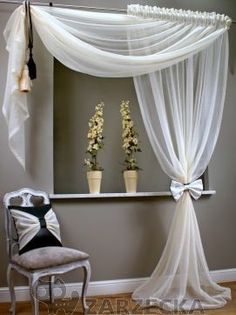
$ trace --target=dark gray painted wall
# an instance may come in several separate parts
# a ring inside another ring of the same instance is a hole
[[[171,198],[164,198],[138,199],[133,200],[115,199],[92,201],[65,200],[52,202],[61,222],[63,238],[65,245],[80,248],[90,253],[93,270],[93,280],[100,280],[139,277],[147,276],[151,273],[157,262],[163,249],[173,215],[175,204]],[[230,68],[228,87],[222,128],[214,156],[210,164],[210,187],[216,189],[217,194],[209,198],[205,197],[195,203],[202,239],[210,269],[234,268],[236,264],[236,254],[235,250],[236,236],[235,227],[236,217],[234,192],[236,172],[235,166],[236,148],[235,136],[236,132],[235,118],[236,80],[234,73],[235,69],[235,40],[236,26],[232,26],[230,33]],[[38,49],[37,56],[39,71],[39,77],[35,84],[30,107],[34,114],[30,124],[26,127],[29,129],[28,154],[32,162],[25,173],[8,150],[6,127],[2,115],[0,119],[0,143],[1,147],[0,170],[0,189],[1,199],[5,192],[25,186],[37,187],[52,192],[53,188],[53,133],[52,114],[53,96],[52,92],[53,76],[53,61],[37,40]],[[165,0],[158,1],[158,5],[179,8],[187,8],[197,10],[213,10],[223,13],[227,13],[236,19],[236,4],[234,0],[220,1]],[[3,223],[3,216],[1,211],[0,218],[0,245],[1,255],[0,286],[6,286],[5,272],[7,263]],[[5,44],[0,34],[0,102],[2,103],[7,63],[7,55],[4,49]],[[128,1],[84,1],[79,4],[112,7],[124,7]],[[10,8],[0,5],[0,22],[1,34],[10,12]],[[77,281],[77,273],[72,273],[65,278],[73,283]],[[139,1],[139,3],[154,5],[157,1]],[[19,277],[18,283],[22,284],[24,280]]]
[[[147,137],[136,97],[133,81],[131,78],[123,79],[117,79],[99,78],[72,71],[62,65],[58,62],[55,62],[54,67],[54,158],[54,187],[55,193],[88,193],[88,187],[86,177],[86,167],[83,167],[87,143],[88,121],[93,114],[95,105],[101,101],[105,102],[104,115],[104,149],[99,152],[98,159],[101,165],[104,169],[101,190],[103,192],[124,192],[124,183],[122,175],[124,155],[121,137],[122,132],[120,110],[120,103],[122,99],[130,100],[130,107],[133,120],[141,142],[142,153],[137,153],[138,164],[143,170],[139,172],[138,191],[164,191],[169,189],[169,179],[162,171],[152,150]]]

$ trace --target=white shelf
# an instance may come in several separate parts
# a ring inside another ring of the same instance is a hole
[[[127,193],[110,193],[90,194],[50,194],[50,199],[54,199],[52,200],[59,199],[83,199],[104,198],[125,198],[146,197],[155,197],[172,196],[170,191],[164,191],[162,192],[147,192]],[[208,195],[208,196],[216,194],[216,190],[206,190],[202,192],[202,195]]]

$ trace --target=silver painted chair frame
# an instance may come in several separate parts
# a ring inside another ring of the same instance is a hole
[[[7,272],[7,280],[10,292],[11,300],[11,307],[10,312],[14,315],[16,314],[16,301],[12,271],[14,270],[28,278],[32,305],[32,314],[37,315],[39,314],[39,302],[37,298],[37,290],[39,282],[42,277],[49,277],[49,291],[50,303],[54,303],[53,286],[55,276],[63,274],[78,268],[83,268],[84,275],[81,296],[84,315],[88,309],[86,302],[86,295],[91,274],[91,269],[89,259],[84,259],[84,260],[71,263],[48,268],[33,270],[30,271],[14,263],[11,259],[18,246],[18,241],[12,237],[12,219],[8,207],[11,203],[11,198],[21,198],[22,201],[20,206],[34,206],[31,200],[32,197],[39,197],[43,198],[43,203],[46,204],[50,203],[49,195],[42,191],[38,191],[27,188],[25,188],[5,194],[3,202],[5,207],[5,225],[7,241],[7,250],[9,261]]]

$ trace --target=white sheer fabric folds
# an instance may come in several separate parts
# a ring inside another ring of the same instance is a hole
[[[24,64],[25,64],[27,44],[25,34],[25,20],[23,7],[18,7],[13,13],[7,23],[4,33],[6,41],[6,48],[9,53],[7,78],[3,106],[2,111],[7,123],[8,129],[9,147],[22,166],[25,166],[25,142],[24,123],[29,117],[29,113],[27,105],[27,95],[19,91],[19,82]]]
[[[230,24],[230,19],[223,15],[132,5],[128,9],[128,15],[122,14],[97,13],[66,9],[31,6],[32,19],[34,27],[45,46],[54,57],[71,69],[96,76],[105,77],[133,77],[144,123],[154,151],[163,169],[169,177],[179,183],[192,185],[206,169],[214,149],[220,129],[226,86],[228,58],[228,43],[227,30]],[[188,191],[184,190],[178,201],[166,246],[157,267],[148,281],[134,292],[133,297],[145,306],[156,305],[167,310],[191,310],[199,308],[221,308],[231,296],[229,289],[221,287],[211,280],[204,254],[192,200]],[[25,162],[24,149],[24,122],[29,116],[26,95],[18,91],[18,84],[25,61],[26,52],[25,9],[22,5],[12,15],[5,29],[5,36],[9,53],[8,74],[3,109],[3,113],[8,123],[10,148],[24,167]]]
[[[144,123],[154,151],[164,171],[173,179],[183,184],[192,183],[203,174],[211,158],[218,136],[220,128],[225,96],[228,64],[228,43],[227,32],[218,38],[209,48],[171,67],[143,76],[138,77],[134,79],[139,102]],[[140,301],[144,305],[157,305],[167,310],[192,310],[196,308],[204,309],[222,307],[231,296],[230,290],[214,283],[210,277],[202,245],[192,200],[189,192],[185,191],[178,201],[165,249],[159,262],[150,279],[133,293],[133,298]]]
[[[230,19],[223,15],[214,16],[197,13],[190,15],[191,19],[186,19],[187,14],[182,11],[177,11],[171,15],[165,9],[155,10],[155,18],[152,17],[151,10],[145,11],[145,18],[138,14],[143,11],[141,6],[130,5],[128,9],[130,15],[92,12],[55,8],[31,6],[32,20],[34,26],[46,47],[52,55],[65,65],[74,70],[100,77],[130,77],[144,74],[168,67],[181,61],[207,47],[229,28]],[[29,116],[26,96],[18,91],[18,84],[25,61],[26,44],[25,19],[25,10],[24,5],[16,9],[6,26],[5,33],[9,55],[8,75],[3,108],[3,113],[7,121],[9,133],[9,146],[21,164],[25,166],[24,145],[24,123]]]

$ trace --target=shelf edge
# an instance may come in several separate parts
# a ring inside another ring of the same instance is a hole
[[[127,193],[110,193],[90,194],[50,194],[50,199],[54,200],[61,199],[88,199],[115,198],[127,198],[148,197],[159,197],[172,196],[170,191],[164,191],[162,192],[147,192]],[[206,190],[202,192],[203,197],[204,196],[208,196],[216,194],[216,190]]]

